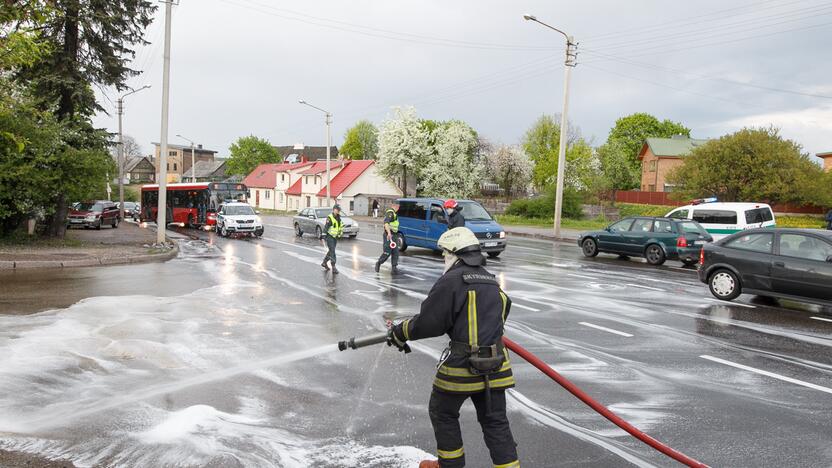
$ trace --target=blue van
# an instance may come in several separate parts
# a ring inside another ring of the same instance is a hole
[[[405,251],[409,246],[426,248],[439,251],[437,243],[440,236],[448,230],[446,215],[443,206],[445,200],[434,198],[404,198],[397,200],[400,206],[398,214],[400,224],[399,229],[401,239],[400,251]],[[479,240],[483,252],[492,258],[496,258],[505,250],[507,243],[505,231],[493,218],[484,207],[475,201],[469,200],[457,200],[466,221],[466,227],[472,230]]]

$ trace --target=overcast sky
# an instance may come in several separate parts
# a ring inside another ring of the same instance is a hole
[[[454,118],[465,120],[484,136],[494,142],[518,143],[526,129],[543,113],[560,113],[562,102],[564,37],[555,32],[521,18],[525,12],[573,35],[579,44],[578,66],[573,70],[569,117],[596,146],[602,144],[616,118],[640,111],[687,124],[695,138],[716,137],[749,125],[774,125],[812,154],[832,149],[832,3],[816,0],[669,1],[436,0],[307,0],[300,2],[269,0],[181,0],[173,14],[170,123],[171,143],[186,143],[174,135],[182,134],[227,157],[229,145],[238,137],[253,134],[279,145],[325,143],[324,115],[297,103],[299,97],[334,113],[333,143],[340,145],[345,130],[362,117],[379,124],[395,105],[414,105],[421,117],[443,120]],[[135,137],[148,155],[160,135],[160,121],[164,9],[162,4],[146,36],[152,44],[139,49],[133,67],[144,72],[129,82],[135,88],[148,84],[153,87],[125,99],[124,132]],[[105,88],[103,102],[110,115],[97,115],[96,124],[117,132],[116,91]]]

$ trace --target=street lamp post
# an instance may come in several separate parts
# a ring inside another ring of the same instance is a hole
[[[121,96],[117,101],[118,125],[118,132],[119,136],[118,145],[118,169],[119,207],[120,205],[119,212],[120,219],[124,220],[124,188],[123,184],[124,174],[124,158],[125,160],[122,127],[123,103],[124,98],[130,95],[151,87],[150,85],[146,85],[138,89],[133,90]]]
[[[195,162],[195,142],[185,137],[180,134],[177,134],[177,138],[178,137],[190,143],[191,152],[192,166],[191,165],[192,176],[191,181],[196,183]]]
[[[331,134],[332,114],[324,109],[315,106],[302,99],[298,101],[301,104],[306,105],[320,111],[325,113],[325,120],[327,132],[326,165],[326,188],[327,208],[331,205],[330,179],[331,143]]]
[[[569,88],[572,68],[576,67],[577,49],[577,45],[574,41],[573,37],[539,20],[534,15],[524,15],[523,18],[528,21],[534,21],[565,36],[566,42],[565,73],[564,77],[563,106],[561,118],[556,191],[554,222],[554,233],[555,237],[560,237],[564,175],[565,159],[567,140],[567,128],[568,122],[567,118],[568,108]]]
[[[159,176],[158,185],[157,224],[157,244],[164,244],[167,222],[172,221],[166,219],[167,201],[167,166],[169,107],[171,30],[173,0],[165,0],[165,35],[163,61],[161,125],[160,152],[158,163]]]

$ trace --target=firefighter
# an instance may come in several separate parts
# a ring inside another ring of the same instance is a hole
[[[505,321],[510,311],[511,301],[501,289],[494,276],[483,267],[485,259],[481,253],[479,242],[471,230],[461,227],[443,233],[438,242],[445,258],[445,272],[434,285],[421,306],[420,314],[391,327],[388,333],[388,343],[403,351],[410,350],[405,342],[447,334],[451,340],[440,360],[434,380],[429,406],[429,413],[437,442],[438,460],[424,460],[419,468],[460,467],[465,466],[465,456],[459,421],[459,409],[469,397],[474,405],[494,466],[514,468],[520,466],[514,441],[506,414],[506,389],[515,386],[507,352],[502,342]]]
[[[383,252],[375,264],[374,271],[379,272],[381,266],[391,255],[392,273],[394,274],[398,273],[397,267],[399,258],[398,235],[399,223],[398,214],[399,204],[395,201],[387,211],[386,209],[384,221],[384,229],[382,241],[383,247]]]
[[[333,206],[332,212],[328,216],[324,228],[322,237],[324,238],[328,251],[321,265],[326,270],[331,269],[327,266],[327,262],[331,262],[332,271],[334,275],[339,273],[336,267],[336,252],[337,240],[343,235],[343,226],[340,215],[341,207],[337,204]]]
[[[465,220],[463,215],[461,214],[462,208],[455,199],[449,199],[444,202],[444,207],[446,211],[448,219],[448,230],[455,228],[460,227],[465,227]]]

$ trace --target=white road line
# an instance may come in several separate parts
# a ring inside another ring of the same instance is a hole
[[[825,318],[813,316],[812,315],[811,319],[828,322],[832,322],[832,319]]]
[[[596,277],[571,273],[570,273],[566,275],[572,277],[576,277],[588,279],[596,279]]]
[[[579,324],[588,327],[615,334],[626,337],[633,337],[634,335],[616,330],[601,326],[586,322],[579,322]]]
[[[656,291],[664,292],[665,290],[663,289],[650,287],[631,283],[626,283],[627,286],[630,286],[645,289]]]
[[[522,305],[515,302],[513,302],[511,307],[515,307],[531,311],[536,312],[540,312],[540,309],[538,309]]]
[[[707,355],[700,355],[701,358],[729,366],[755,373],[802,386],[823,392],[832,394],[832,388],[829,388],[792,378],[744,365]]]
[[[727,305],[731,305],[749,308],[756,308],[756,306],[739,302],[736,302],[721,300],[714,298],[706,298],[706,300],[722,303]]]
[[[424,281],[424,278],[419,277],[414,275],[408,274],[404,274],[404,276],[421,281]]]

